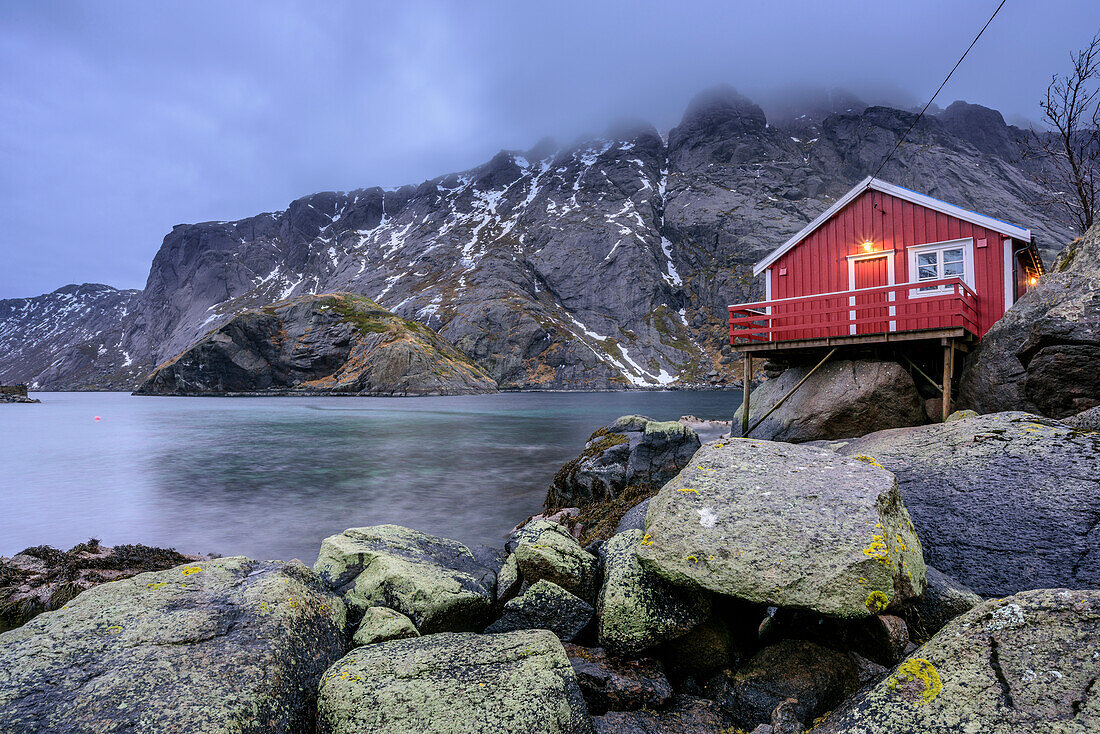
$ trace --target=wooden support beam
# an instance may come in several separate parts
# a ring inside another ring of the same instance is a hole
[[[942,390],[942,419],[945,421],[952,411],[952,385],[954,370],[954,365],[955,345],[954,340],[945,340],[944,351],[943,385]]]
[[[752,355],[749,353],[744,353],[743,358],[743,392],[741,437],[747,436],[749,429],[749,421],[750,399],[752,370]]]
[[[905,354],[901,354],[901,356],[909,363],[913,370],[923,377],[938,391],[942,392],[943,388],[941,384],[937,383],[923,371]]]
[[[744,426],[747,422],[747,418],[743,418],[743,431],[742,436],[746,437],[777,409],[790,397],[796,392],[798,388],[810,378],[839,348],[835,346],[831,351],[826,354],[797,384],[748,429],[744,431]],[[747,411],[743,414],[747,416]]]

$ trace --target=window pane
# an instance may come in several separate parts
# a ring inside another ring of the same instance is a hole
[[[917,260],[918,266],[936,265],[938,253],[936,252],[929,252],[927,253],[918,253]]]
[[[918,268],[918,276],[919,280],[932,280],[937,279],[937,268],[933,265],[931,266],[922,266]]]
[[[953,262],[962,262],[964,258],[963,251],[960,247],[959,249],[944,250],[944,263]]]
[[[945,262],[944,267],[944,277],[962,276],[964,272],[963,262]]]

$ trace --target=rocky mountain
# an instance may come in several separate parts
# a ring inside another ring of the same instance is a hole
[[[316,393],[400,396],[496,392],[496,384],[478,366],[424,324],[397,317],[365,297],[344,294],[302,296],[239,314],[195,343],[182,354],[158,367],[139,387],[137,394],[186,395],[246,393]]]
[[[286,209],[241,220],[175,226],[153,261],[146,287],[110,332],[101,354],[77,333],[69,346],[92,360],[56,356],[35,334],[45,312],[27,316],[6,303],[0,332],[21,350],[3,377],[37,382],[40,387],[118,386],[121,366],[160,364],[241,312],[304,294],[341,291],[366,295],[399,316],[428,325],[480,365],[503,388],[598,388],[720,381],[730,375],[724,306],[761,294],[750,267],[875,168],[914,121],[915,113],[883,107],[867,107],[839,97],[812,103],[804,115],[785,113],[782,124],[770,125],[760,107],[727,86],[699,95],[666,137],[648,124],[627,125],[560,148],[545,142],[526,152],[503,151],[480,167],[392,190],[376,188],[315,194],[292,202]],[[938,115],[923,119],[879,176],[939,198],[1031,227],[1046,252],[1054,252],[1072,236],[1071,228],[1036,209],[1041,196],[1020,156],[1021,131],[1006,125],[997,111],[957,102]]]

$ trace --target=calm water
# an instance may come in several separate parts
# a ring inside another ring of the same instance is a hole
[[[540,509],[548,483],[559,466],[577,454],[591,430],[625,413],[642,413],[657,419],[674,419],[683,414],[728,419],[740,401],[740,392],[631,392],[611,393],[527,393],[431,398],[137,398],[124,393],[41,393],[42,405],[0,405],[0,555],[9,555],[31,545],[46,544],[67,548],[93,535],[108,544],[141,542],[196,553],[245,554],[251,557],[314,560],[321,538],[349,527],[393,522],[464,541],[499,544],[513,524]]]

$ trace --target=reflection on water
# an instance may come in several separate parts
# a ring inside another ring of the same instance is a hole
[[[514,523],[539,510],[548,482],[559,466],[577,453],[591,430],[624,413],[642,413],[663,420],[689,413],[708,418],[728,418],[739,403],[738,392],[527,393],[433,398],[136,398],[123,393],[42,393],[42,405],[0,405],[0,554],[9,555],[25,547],[45,543],[65,548],[94,535],[109,544],[135,542],[176,547],[180,551],[313,561],[321,538],[349,527],[394,522],[467,542],[498,544]]]

